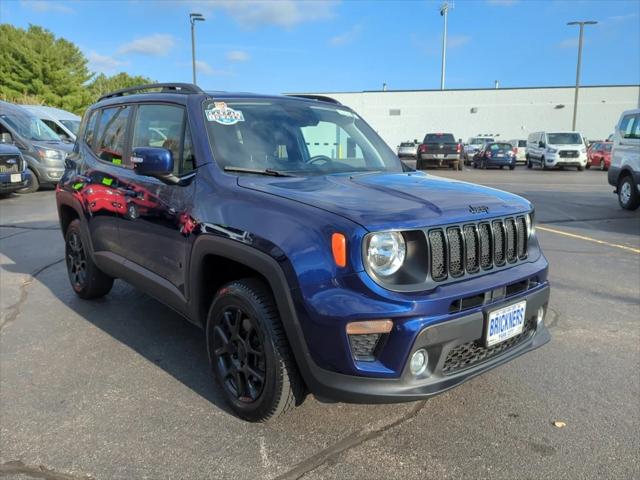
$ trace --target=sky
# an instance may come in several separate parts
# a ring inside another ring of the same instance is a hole
[[[294,92],[338,92],[380,90],[385,82],[389,90],[439,89],[440,81],[443,20],[439,12],[440,1],[288,0],[265,1],[245,0],[178,1],[174,0],[0,0],[0,22],[24,28],[33,23],[77,44],[89,60],[90,71],[111,75],[122,71],[164,82],[191,82],[191,61],[190,12],[202,13],[207,19],[196,24],[196,52],[199,85],[205,89],[271,93]],[[585,28],[581,85],[640,84],[640,1],[470,0],[456,0],[449,13],[446,88],[491,88],[498,79],[501,87],[574,86],[579,27],[565,25],[569,21],[594,20],[600,23]]]

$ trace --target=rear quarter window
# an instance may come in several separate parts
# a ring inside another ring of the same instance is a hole
[[[131,110],[131,106],[117,106],[119,107],[105,108],[102,112],[97,130],[97,138],[92,150],[101,160],[114,165],[123,166],[124,158],[124,152],[128,120]]]

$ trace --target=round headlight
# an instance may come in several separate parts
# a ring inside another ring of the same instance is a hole
[[[373,234],[369,239],[367,250],[367,262],[371,270],[377,275],[385,277],[389,276],[397,272],[401,267],[405,259],[406,253],[406,245],[402,234],[398,232],[383,232]]]

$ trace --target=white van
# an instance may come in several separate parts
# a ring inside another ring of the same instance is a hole
[[[36,116],[40,119],[64,140],[75,142],[76,137],[80,124],[81,118],[73,113],[53,107],[38,105],[20,105],[25,109]]]
[[[619,204],[623,209],[634,210],[640,206],[640,108],[623,112],[614,131],[611,158],[611,163],[608,174],[608,182],[616,188],[615,192],[618,196]]]
[[[584,170],[587,162],[587,149],[582,135],[577,132],[534,132],[528,136],[526,151],[526,160],[528,168],[532,168],[534,164],[538,165],[545,169],[551,168],[564,167],[576,167],[580,171]]]

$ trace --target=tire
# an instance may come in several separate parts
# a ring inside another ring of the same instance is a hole
[[[129,203],[127,206],[127,213],[126,215],[128,219],[133,220],[134,220],[139,217],[139,212],[137,206],[133,203]]]
[[[640,204],[640,194],[639,194],[631,176],[628,173],[620,178],[617,189],[618,195],[618,200],[621,207],[626,210],[636,210]]]
[[[590,169],[591,167],[591,163],[587,163],[585,166],[586,169]]]
[[[526,160],[526,165],[528,169],[532,169],[533,166],[529,157],[527,155]]]
[[[513,170],[515,169],[515,165],[510,165],[509,168],[509,170]]]
[[[26,187],[20,189],[15,192],[21,194],[25,194],[34,193],[38,191],[40,187],[39,181],[34,171],[30,168],[27,169],[30,174],[30,180]]]
[[[75,293],[80,297],[84,299],[93,299],[101,297],[109,293],[113,285],[113,278],[107,275],[98,268],[93,261],[87,251],[82,237],[79,220],[75,219],[69,225],[65,234],[65,256],[68,274],[71,285]]]
[[[258,279],[244,279],[226,284],[217,293],[211,305],[207,318],[206,329],[207,349],[214,378],[220,387],[229,406],[238,417],[251,422],[265,422],[276,419],[303,402],[307,391],[296,367],[271,291]]]
[[[504,166],[501,165],[500,168],[500,170],[503,170]]]
[[[577,167],[577,171],[583,171],[584,169],[584,167],[580,165]]]

